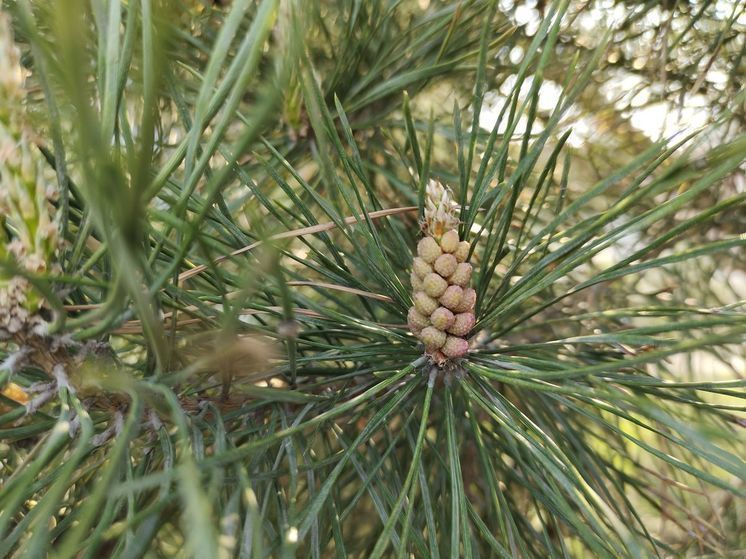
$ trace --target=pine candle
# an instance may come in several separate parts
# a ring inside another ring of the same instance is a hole
[[[33,140],[34,133],[25,113],[24,101],[26,93],[23,86],[23,70],[20,63],[20,53],[13,43],[10,22],[7,16],[0,13],[0,260],[11,260],[19,267],[34,274],[41,274],[56,270],[55,255],[59,237],[56,211],[52,205],[57,192],[48,186],[43,174],[44,164]],[[46,324],[41,312],[46,302],[24,277],[0,272],[0,340],[12,337],[24,337],[45,332]]]
[[[436,181],[430,180],[427,186],[423,230],[425,235],[417,244],[417,255],[413,258],[411,281],[413,292],[413,304],[408,313],[408,325],[413,334],[424,344],[426,353],[434,363],[440,365],[465,356],[469,348],[467,338],[475,323],[474,307],[477,293],[469,286],[473,267],[466,261],[470,250],[470,243],[460,239],[457,231],[458,221],[454,214],[456,208],[449,191]]]

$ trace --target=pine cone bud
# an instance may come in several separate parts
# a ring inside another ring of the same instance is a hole
[[[428,317],[419,312],[415,307],[411,307],[408,312],[407,320],[409,326],[412,331],[419,331],[426,327],[430,324]]]
[[[470,248],[470,243],[466,241],[461,241],[453,254],[459,263],[465,262],[468,256]]]
[[[440,349],[448,358],[459,358],[465,356],[468,352],[468,342],[463,338],[452,336],[447,336],[445,342]]]
[[[447,278],[453,274],[457,270],[458,263],[455,257],[451,254],[446,253],[438,257],[434,263],[433,268],[441,277]]]
[[[445,292],[448,287],[448,282],[439,275],[435,273],[429,273],[423,280],[423,288],[425,292],[428,295],[435,298],[440,297]]]
[[[451,311],[444,307],[440,307],[434,311],[430,317],[430,320],[433,326],[438,329],[444,331],[451,327],[455,319],[454,315]]]
[[[424,237],[418,244],[418,254],[426,263],[430,264],[434,262],[442,252],[436,240],[431,237]]]
[[[471,264],[467,263],[460,263],[457,267],[453,274],[447,279],[451,285],[457,285],[463,287],[467,285],[470,281],[472,272],[472,268]]]
[[[429,296],[423,291],[415,292],[413,299],[415,308],[423,315],[430,316],[438,307],[438,301]]]
[[[424,278],[427,274],[432,273],[433,269],[431,265],[426,262],[423,258],[419,257],[415,257],[413,260],[413,270],[419,278]]]
[[[442,347],[446,341],[447,336],[446,336],[445,332],[439,330],[432,326],[428,326],[421,331],[420,336],[420,340],[424,343],[427,350],[430,351],[434,351]]]
[[[447,329],[450,334],[461,337],[466,336],[474,326],[475,322],[475,317],[472,312],[458,313],[454,319],[453,324]]]
[[[463,291],[461,287],[454,285],[450,285],[445,291],[439,300],[441,304],[447,308],[452,311],[458,307],[462,299],[463,295]]]
[[[459,244],[459,238],[457,230],[450,230],[442,235],[440,242],[440,246],[443,251],[447,253],[453,253],[457,248]]]
[[[414,292],[423,290],[423,283],[421,278],[413,271],[412,271],[410,275],[410,281]]]
[[[459,313],[469,312],[473,312],[476,301],[476,293],[474,289],[470,288],[463,289],[463,295],[461,300],[458,306],[453,311]]]

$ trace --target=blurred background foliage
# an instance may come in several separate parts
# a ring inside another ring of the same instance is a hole
[[[0,252],[0,282],[23,275],[46,327],[4,333],[0,346],[0,556],[35,557],[347,557],[739,557],[746,549],[744,434],[746,254],[745,3],[737,0],[694,1],[328,0],[141,1],[7,0],[2,4],[20,54],[25,99],[2,109],[21,113],[46,187],[56,191],[45,206],[60,230],[54,265],[40,272],[9,251]],[[479,323],[461,381],[432,376],[405,324],[411,251],[419,235],[418,192],[430,175],[450,186],[463,206],[461,234],[473,242]],[[18,236],[20,222],[6,202],[2,224],[8,247]],[[0,152],[2,186],[15,174],[6,151]]]

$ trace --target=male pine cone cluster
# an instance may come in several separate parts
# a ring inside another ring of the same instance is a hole
[[[414,305],[408,311],[408,325],[413,334],[424,344],[426,352],[436,364],[442,365],[450,359],[455,359],[465,356],[468,350],[467,336],[475,324],[474,306],[476,301],[476,291],[469,286],[473,267],[466,261],[471,245],[466,241],[460,241],[457,230],[450,229],[435,237],[436,230],[419,241],[411,275]]]

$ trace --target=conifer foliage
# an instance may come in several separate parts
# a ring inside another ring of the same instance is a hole
[[[5,0],[0,20],[0,557],[375,557],[728,557],[744,553],[746,345],[746,212],[743,66],[746,30],[743,2],[507,1],[203,0]],[[657,133],[645,128],[663,113]]]

